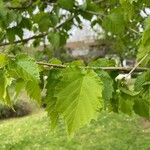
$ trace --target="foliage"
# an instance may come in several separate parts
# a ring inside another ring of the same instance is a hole
[[[20,117],[31,114],[32,113],[34,108],[33,104],[32,104],[29,102],[21,100],[18,100],[17,102],[13,104],[13,108],[8,107],[8,106],[0,104],[0,119],[3,119],[16,117]]]
[[[93,28],[95,24],[99,24],[103,28],[106,39],[113,40],[114,48],[119,49],[120,57],[128,55],[132,50],[135,55],[139,48],[137,57],[139,61],[142,59],[141,65],[146,66],[149,62],[149,43],[150,21],[149,17],[144,18],[140,15],[140,11],[150,6],[149,2],[145,0],[104,0],[106,1],[85,0],[82,4],[75,0],[69,0],[69,4],[67,0],[47,0],[43,1],[37,0],[26,1],[16,0],[0,1],[0,46],[11,45],[11,53],[4,48],[4,53],[0,53],[0,100],[11,108],[15,97],[19,95],[20,91],[24,88],[27,92],[30,98],[41,104],[41,96],[46,89],[46,102],[48,114],[52,123],[52,127],[55,127],[59,118],[63,118],[65,120],[69,134],[70,134],[97,117],[97,113],[104,109],[107,110],[117,112],[122,112],[132,116],[134,112],[150,120],[150,95],[149,91],[150,85],[150,72],[148,71],[136,79],[135,89],[130,87],[126,80],[116,81],[115,79],[119,72],[110,70],[117,65],[106,59],[101,59],[86,65],[79,61],[63,64],[58,61],[54,61],[55,63],[49,61],[45,62],[38,62],[27,54],[22,54],[20,45],[29,44],[30,39],[35,41],[29,45],[39,46],[41,42],[45,43],[47,40],[55,52],[56,50],[64,46],[69,36],[69,32],[74,25],[82,29],[83,18],[90,21]],[[30,37],[24,37],[25,30],[32,32],[34,35]],[[12,86],[15,86],[13,93],[15,93],[13,96],[10,91]],[[45,76],[49,76],[46,81]],[[141,27],[144,31],[140,32]],[[142,81],[138,80],[142,77]],[[104,71],[108,69],[108,72]]]

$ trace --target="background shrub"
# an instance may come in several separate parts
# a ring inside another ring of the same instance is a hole
[[[26,100],[18,100],[13,106],[12,108],[2,104],[0,104],[0,119],[3,119],[16,117],[20,117],[31,114],[37,107],[35,104],[30,102]]]

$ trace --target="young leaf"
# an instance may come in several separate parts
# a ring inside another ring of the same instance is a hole
[[[56,33],[52,32],[50,34],[49,32],[48,39],[50,43],[51,43],[54,48],[58,48],[60,44],[60,35],[57,31]]]
[[[125,29],[125,23],[123,14],[121,9],[116,9],[107,16],[105,17],[107,18],[104,18],[103,25],[104,29],[107,29],[105,30],[114,34],[123,34],[123,33]]]
[[[118,99],[119,97],[119,110],[126,114],[131,115],[132,115],[134,102],[134,93],[133,92],[128,90],[129,89],[124,88],[120,88],[120,91]]]
[[[4,54],[0,53],[0,68],[3,68],[8,62],[8,57]]]
[[[38,66],[34,60],[35,59],[33,59],[30,57],[26,55],[22,54],[17,56],[16,55],[16,60],[10,63],[12,64],[9,64],[9,67],[10,71],[17,75],[18,77],[24,79],[25,81],[34,80],[38,82],[39,82],[40,78],[39,77],[39,71]]]
[[[136,99],[133,107],[134,108],[134,112],[139,115],[146,118],[146,119],[150,119],[150,101],[141,99]]]
[[[114,92],[113,83],[114,83],[112,78],[110,77],[109,73],[105,72],[107,71],[99,70],[95,70],[95,71],[98,75],[99,76],[103,83],[104,88],[103,89],[103,98],[107,101],[111,99],[112,97],[112,93]],[[113,60],[109,60],[104,58],[99,58],[101,59],[98,59],[90,63],[89,66],[98,67],[110,67],[115,66],[115,62]]]
[[[1,100],[7,105],[11,105],[11,102],[8,90],[8,88],[11,84],[12,82],[12,78],[8,78],[4,70],[0,70],[0,100]]]
[[[26,88],[27,94],[28,94],[30,98],[36,100],[40,105],[41,101],[41,90],[39,86],[38,82],[34,81],[28,81],[26,84],[25,90]]]
[[[16,80],[15,89],[15,96],[13,97],[17,98],[21,91],[25,86],[25,81],[22,79],[18,79]]]
[[[66,0],[58,0],[58,4],[61,5],[59,6],[67,10],[72,10],[75,2],[75,0],[68,0],[70,1]]]
[[[96,73],[91,70],[87,70],[89,71],[73,68],[67,68],[67,69],[63,71],[63,76],[60,83],[59,84],[57,89],[55,95],[57,98],[57,102],[56,107],[58,111],[64,118],[67,124],[69,134],[70,134],[91,121],[91,119],[96,119],[97,115],[97,111],[103,107],[102,92],[103,87],[99,77],[98,77]]]

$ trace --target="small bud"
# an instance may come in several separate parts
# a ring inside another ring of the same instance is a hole
[[[120,74],[115,78],[115,82],[116,81],[124,79],[127,80],[131,79],[131,75],[125,74]]]

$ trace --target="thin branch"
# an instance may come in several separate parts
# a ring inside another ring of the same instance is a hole
[[[67,66],[66,65],[54,64],[47,63],[43,62],[37,62],[38,65],[47,66],[48,67],[61,68],[66,68]]]
[[[100,12],[97,12],[85,10],[84,12],[94,15],[99,16],[104,16],[102,17],[106,16],[102,13]]]
[[[24,39],[15,41],[12,43],[8,42],[4,43],[0,43],[0,46],[5,46],[13,44],[23,43],[27,43],[29,41],[33,39],[36,39],[41,38],[49,34],[47,33],[42,33],[38,35],[35,35],[31,37]]]
[[[128,78],[138,67],[148,56],[148,54],[147,54],[136,64],[128,74],[126,78]]]
[[[89,69],[98,70],[113,71],[128,72],[131,74],[131,70],[133,73],[133,70],[137,72],[141,72],[148,71],[150,68],[144,67],[140,67],[136,66],[138,65],[143,61],[141,61],[135,66],[137,67],[101,67],[87,66],[83,67],[85,66],[79,66],[79,68],[84,69]],[[68,65],[58,64],[53,64],[45,62],[36,62],[37,64],[43,66],[53,68],[63,69],[69,67]],[[15,56],[9,55],[9,57],[15,59]]]
[[[128,29],[137,34],[141,34],[139,32],[134,29],[130,28]]]
[[[44,32],[46,33],[41,33],[37,35],[35,35],[31,37],[24,39],[15,41],[12,43],[10,42],[0,43],[0,47],[3,46],[5,46],[13,44],[26,43],[31,40],[41,38],[47,36],[49,33],[50,32]],[[54,28],[53,30],[57,30],[58,29],[62,27],[63,26],[65,26],[63,25],[70,21],[75,17],[73,16],[72,16],[70,17],[65,21]],[[51,29],[50,33],[51,32],[52,31]]]
[[[82,67],[84,66],[79,66],[79,68],[91,69],[98,70],[113,71],[117,71],[130,72],[132,69],[133,71],[133,67],[94,67],[90,66]],[[64,65],[54,64],[42,62],[37,62],[37,64],[48,67],[60,68],[61,69],[69,67],[70,66]],[[150,69],[150,68],[146,68],[147,67],[143,68],[145,67],[137,67],[135,68],[134,66],[135,69],[134,70],[136,70],[136,72],[140,72],[147,71],[149,69]]]

